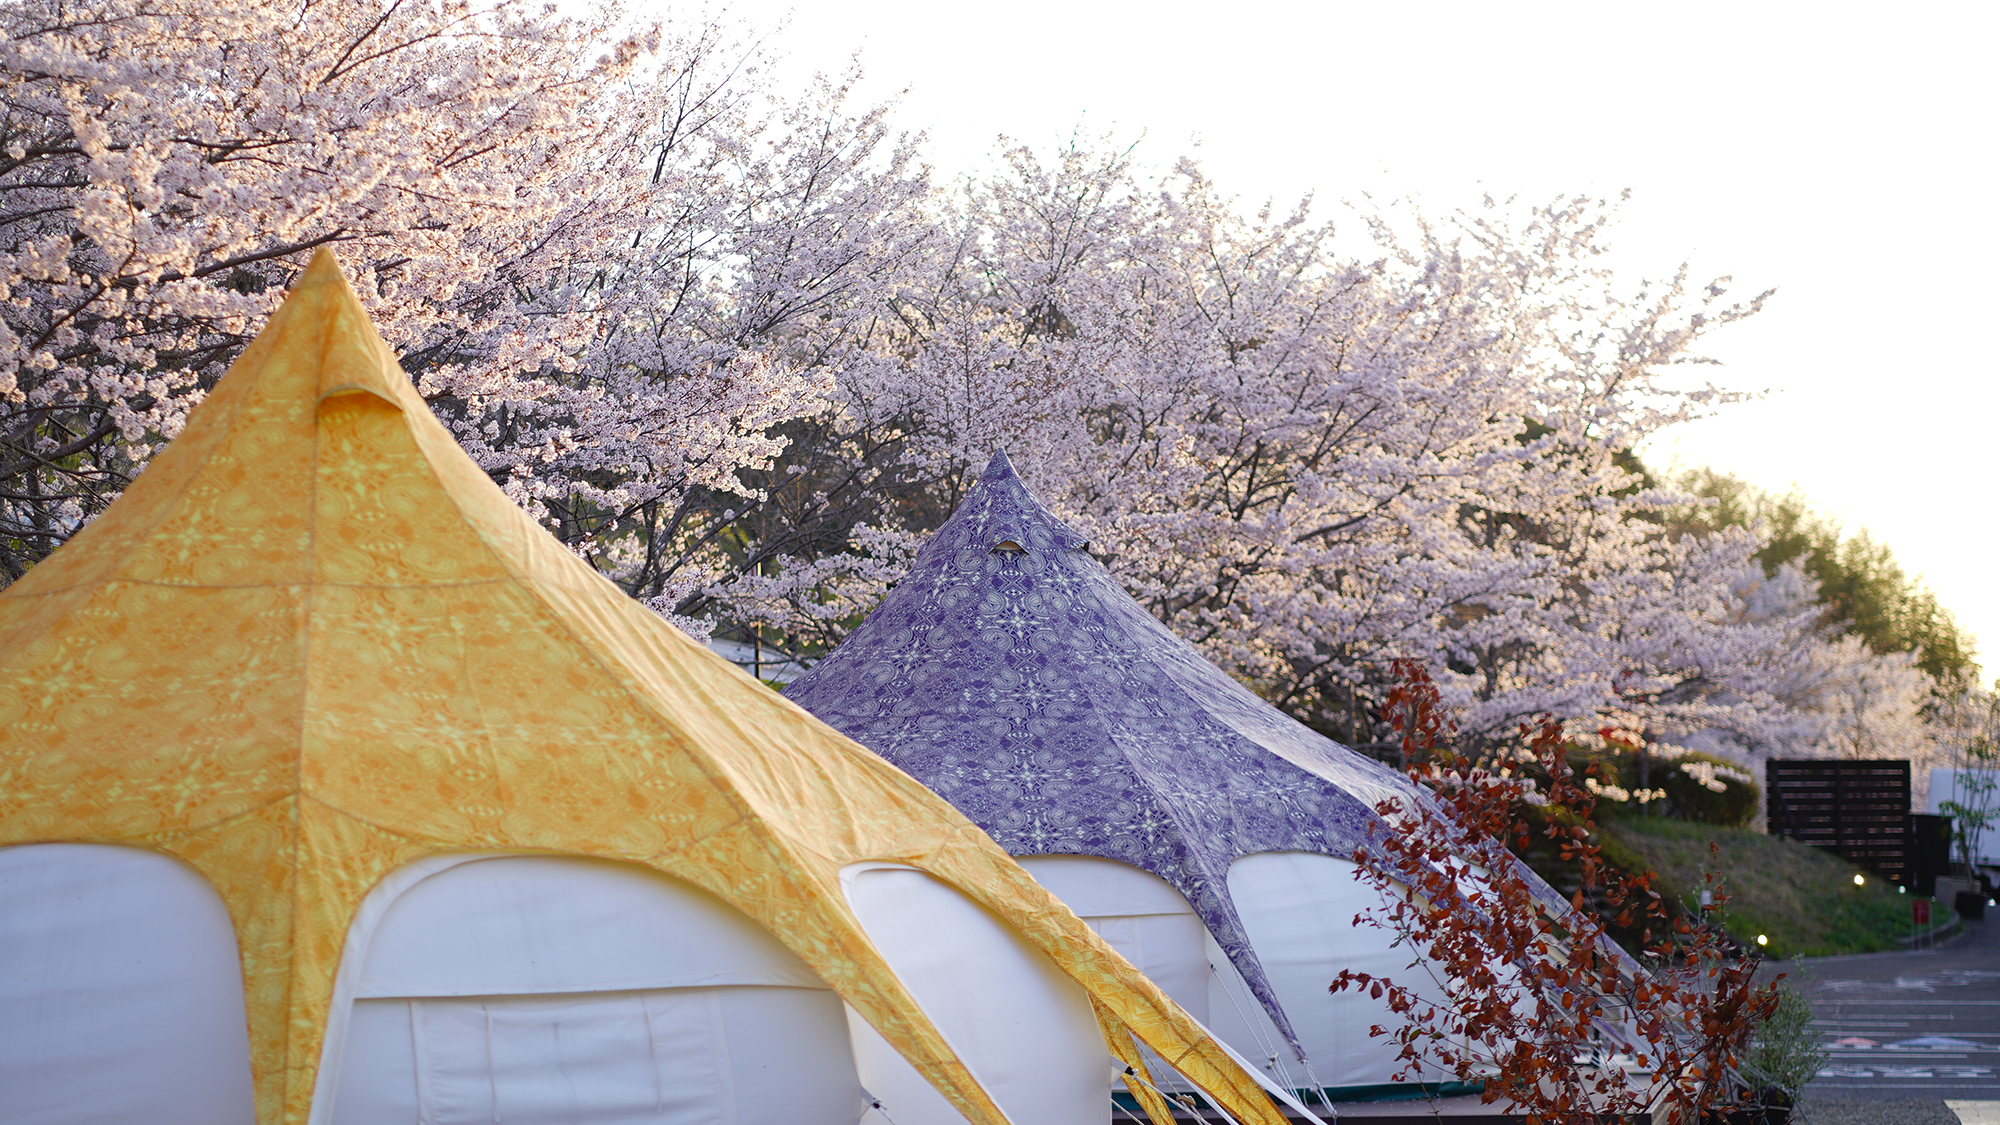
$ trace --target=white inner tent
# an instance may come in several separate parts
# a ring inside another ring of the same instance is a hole
[[[41,844],[0,848],[0,1118],[12,1125],[249,1125],[254,1115],[242,978],[235,936],[222,900],[196,872],[170,857],[138,848],[89,844]]]
[[[963,1125],[964,1118],[797,957],[747,916],[693,886],[634,865],[576,857],[462,854],[426,859],[395,872],[366,899],[346,943],[311,1121],[318,1125],[507,1123],[519,1125],[618,1125],[667,1122],[724,1125]],[[139,848],[54,843],[0,849],[0,1073],[9,1125],[246,1125],[254,1119],[240,965],[229,919],[215,891],[180,861]],[[1011,1120],[1038,1125],[1107,1125],[1109,1058],[1084,991],[1001,920],[937,878],[903,865],[866,863],[843,872],[844,891],[870,937],[950,1045]],[[1185,955],[1148,968],[1173,985]]]
[[[870,938],[921,1007],[1001,1110],[1018,1125],[1107,1125],[1111,1112],[1105,1089],[1112,1062],[1086,994],[1047,957],[985,909],[935,877],[904,865],[873,863],[852,866],[841,873],[847,896]],[[957,1125],[965,1120],[861,1018],[849,1011],[862,1082],[889,1109],[888,1122],[869,1121],[869,1125]]]
[[[884,1117],[868,1107],[878,1099],[894,1125],[959,1125],[965,1120],[789,950],[749,918],[698,888],[636,866],[567,856],[459,856],[435,858],[399,871],[373,892],[357,917],[339,973],[314,1125],[372,1125],[383,1122],[609,1125],[673,1123],[851,1125]],[[1105,1125],[1104,1048],[1083,992],[998,920],[943,883],[912,869],[869,863],[847,876],[849,897],[869,934],[943,1035],[1010,1119],[1053,1125]]]
[[[579,858],[457,856],[414,865],[395,874],[367,900],[355,923],[337,982],[334,1015],[313,1120],[328,1125],[370,1125],[381,1122],[621,1125],[626,1122],[855,1122],[863,1109],[839,1000],[807,966],[743,914],[695,888],[636,866]]]
[[[1354,863],[1308,852],[1272,852],[1242,856],[1229,867],[1229,891],[1255,952],[1307,1055],[1303,1061],[1296,1056],[1182,895],[1162,879],[1136,867],[1108,859],[1070,855],[1021,857],[1021,865],[1192,1015],[1280,1086],[1295,1090],[1372,1084],[1397,1070],[1394,1042],[1368,1034],[1371,1026],[1384,1021],[1382,1005],[1358,991],[1331,994],[1327,987],[1344,969],[1384,976],[1426,992],[1429,981],[1407,951],[1391,947],[1391,931],[1354,922],[1356,915],[1383,905],[1373,887],[1354,878]]]

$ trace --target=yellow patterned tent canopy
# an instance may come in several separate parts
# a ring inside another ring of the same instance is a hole
[[[472,849],[556,853],[631,861],[698,885],[755,919],[799,955],[977,1125],[1006,1121],[870,944],[838,885],[843,866],[874,859],[927,870],[999,915],[1090,992],[1115,1053],[1131,1057],[1131,1035],[1151,1046],[1248,1124],[1282,1122],[1267,1097],[1191,1021],[964,818],[913,780],[694,643],[571,555],[504,496],[436,421],[370,323],[330,254],[322,250],[262,333],[130,490],[66,546],[0,595],[0,843],[110,842],[167,852],[201,872],[228,906],[241,952],[259,1123],[302,1125],[309,1111],[342,943],[361,900],[387,872],[431,854]]]

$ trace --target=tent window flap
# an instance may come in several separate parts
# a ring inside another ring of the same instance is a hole
[[[400,888],[386,908],[366,913],[349,953],[358,958],[327,1123],[337,1125],[406,1121],[427,1125],[854,1125],[865,1109],[839,1000],[804,964],[747,917],[696,888],[634,866],[574,857],[473,857]],[[679,987],[627,988],[635,980]]]

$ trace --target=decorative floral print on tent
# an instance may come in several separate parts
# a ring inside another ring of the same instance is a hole
[[[1295,1050],[1298,1043],[1246,938],[1226,885],[1230,861],[1257,852],[1302,851],[1349,859],[1380,820],[1372,808],[1386,797],[1414,797],[1402,776],[1295,723],[1216,667],[1137,604],[1087,551],[1084,537],[1055,517],[1026,489],[1003,453],[996,453],[965,502],[923,547],[912,571],[845,642],[787,688],[785,695],[918,778],[965,813],[1014,855],[1067,854],[1109,858],[1153,872],[1183,892]]]

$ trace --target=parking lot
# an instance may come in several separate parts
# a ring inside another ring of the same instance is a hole
[[[1812,1001],[1817,1026],[1832,1057],[1808,1090],[1812,1102],[2000,1101],[2000,919],[1967,924],[1965,933],[1935,950],[1822,959],[1808,964],[1800,984]]]

